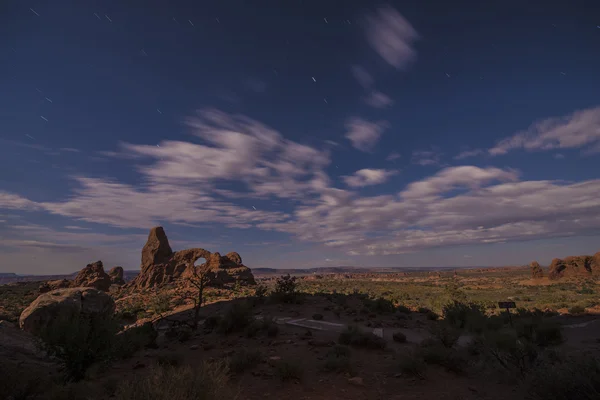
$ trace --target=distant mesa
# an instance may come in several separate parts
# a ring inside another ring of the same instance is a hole
[[[254,277],[250,269],[242,264],[241,256],[235,252],[231,252],[222,257],[218,252],[213,253],[201,248],[194,248],[173,252],[169,244],[168,239],[162,227],[155,227],[150,230],[147,242],[142,250],[141,259],[140,274],[127,286],[137,289],[149,289],[159,287],[179,280],[183,280],[193,275],[196,261],[203,258],[207,261],[201,265],[209,268],[209,286],[220,286],[237,283],[244,285],[252,285],[256,284]]]

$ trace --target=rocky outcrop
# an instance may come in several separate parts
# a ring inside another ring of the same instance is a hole
[[[119,285],[123,285],[125,284],[124,275],[124,271],[122,267],[120,266],[116,266],[111,269],[110,269],[108,273],[111,283],[112,284]]]
[[[58,289],[71,287],[72,283],[73,282],[67,279],[60,279],[62,280],[57,280],[47,281],[42,283],[39,288],[39,292],[40,294],[45,293]]]
[[[549,268],[549,279],[559,279],[563,277],[578,276],[583,276],[592,274],[594,271],[598,272],[598,258],[600,258],[599,254],[597,253],[593,256],[570,256],[563,259],[559,259],[557,258],[553,260]]]
[[[542,278],[544,277],[544,273],[542,268],[538,262],[534,261],[530,263],[531,274],[532,278],[536,279],[538,278]]]
[[[79,315],[90,316],[108,316],[113,314],[115,309],[115,304],[112,298],[107,294],[99,290],[93,288],[75,287],[77,288],[60,289],[42,294],[27,307],[22,313],[19,320],[19,324],[22,329],[33,334],[39,333],[41,329],[48,326],[50,322],[58,318],[65,318],[74,317]]]
[[[256,284],[250,269],[242,264],[241,256],[234,251],[222,257],[218,252],[213,253],[201,248],[194,248],[173,252],[169,244],[168,239],[162,227],[151,228],[147,242],[142,251],[140,274],[129,285],[138,289],[145,289],[157,287],[169,283],[191,277],[194,271],[195,266],[208,271],[209,285],[218,286],[239,282],[241,284]],[[195,264],[201,259],[206,261],[200,265]]]
[[[89,264],[78,273],[73,282],[72,287],[91,287],[105,292],[109,290],[111,283],[110,276],[104,272],[102,261],[98,261],[94,263]]]

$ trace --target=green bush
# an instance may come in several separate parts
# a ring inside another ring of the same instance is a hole
[[[528,377],[527,382],[528,392],[532,399],[537,400],[545,400],[549,399],[558,400],[585,400],[600,399],[600,361],[596,358],[590,355],[572,357],[560,362],[546,362],[540,363],[538,367],[533,370]]]
[[[258,334],[262,332],[266,333],[268,337],[273,337],[277,336],[279,332],[279,328],[273,318],[269,317],[265,317],[261,320],[255,319],[246,327],[245,332],[248,337],[254,337]]]
[[[113,318],[96,316],[92,317],[78,315],[56,319],[39,333],[39,346],[50,355],[57,358],[62,364],[67,380],[77,381],[83,379],[88,368],[96,362],[105,362],[110,360],[117,340],[116,335],[119,329],[118,323]]]
[[[251,324],[254,320],[252,309],[246,302],[242,303],[236,303],[229,307],[218,323],[217,330],[218,333],[226,334],[243,331],[247,326]]]
[[[371,349],[382,349],[386,347],[386,343],[384,339],[379,337],[374,334],[370,332],[365,332],[361,330],[355,326],[349,326],[346,330],[340,333],[339,340],[340,343],[346,345],[351,345],[357,347],[361,347]]]
[[[156,339],[158,334],[150,322],[139,326],[133,327],[121,332],[116,336],[114,345],[112,349],[113,358],[128,358],[134,355],[139,350],[146,347],[152,348],[156,347]]]
[[[114,398],[118,400],[145,400],[149,399],[158,400],[232,400],[238,397],[232,390],[232,386],[228,384],[228,369],[225,362],[216,362],[214,363],[205,363],[196,369],[190,366],[178,367],[157,367],[152,369],[149,374],[142,376],[137,375],[128,380],[122,382],[117,389]]]
[[[235,353],[228,361],[228,365],[231,372],[237,374],[241,373],[256,366],[263,361],[264,357],[260,351],[256,350],[241,349],[241,350]]]
[[[452,348],[457,342],[460,336],[461,332],[458,328],[444,321],[441,321],[434,324],[429,328],[430,332],[434,338],[438,340],[444,347],[448,348]]]
[[[469,361],[463,352],[453,348],[446,347],[439,342],[423,342],[418,351],[424,361],[428,364],[433,364],[441,366],[447,370],[461,375],[465,370]]]
[[[295,379],[300,380],[303,376],[303,369],[299,364],[281,360],[275,363],[275,370],[277,375],[281,381],[286,381]]]
[[[376,313],[389,313],[394,312],[395,307],[393,303],[389,300],[380,297],[376,299],[365,298],[363,301],[364,306],[371,312]]]
[[[329,372],[348,373],[353,374],[353,369],[350,358],[351,352],[349,348],[345,346],[340,345],[336,345],[330,349],[326,355],[325,360],[323,364],[323,370]]]
[[[580,305],[576,305],[568,309],[570,314],[576,315],[585,313],[585,307],[584,307]]]
[[[454,301],[443,306],[442,312],[443,318],[449,323],[461,329],[465,329],[480,332],[484,330],[486,325],[487,319],[485,312],[485,308],[480,304],[471,302],[465,303],[454,300]]]
[[[515,322],[515,329],[519,337],[533,343],[538,346],[544,347],[562,344],[563,340],[561,326],[558,322],[552,321],[542,318],[522,318]]]
[[[298,284],[296,281],[298,279],[294,276],[292,277],[288,274],[277,278],[276,283],[275,290],[271,294],[271,299],[277,302],[290,303],[296,303],[298,300],[298,294],[297,290]]]
[[[427,366],[423,359],[418,352],[409,352],[404,356],[400,359],[399,366],[400,371],[404,374],[409,376],[416,377],[420,379],[425,379]]]

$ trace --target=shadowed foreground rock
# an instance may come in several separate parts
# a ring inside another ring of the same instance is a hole
[[[544,273],[542,268],[538,262],[534,261],[530,263],[530,267],[532,276],[532,278],[542,278],[544,277]]]
[[[194,266],[197,260],[204,258],[206,262],[201,265],[209,268],[209,286],[219,286],[236,283],[252,285],[256,283],[250,269],[242,264],[241,256],[235,252],[231,252],[224,256],[217,252],[213,253],[201,248],[194,248],[173,252],[169,244],[168,239],[162,227],[155,227],[150,230],[147,242],[142,250],[141,263],[141,273],[128,285],[137,289],[146,289],[156,287],[192,276]]]
[[[115,304],[112,298],[107,294],[93,288],[87,288],[80,287],[76,288],[60,289],[42,294],[27,307],[22,313],[19,320],[19,326],[24,330],[33,334],[37,334],[41,329],[47,326],[52,321],[60,317],[67,317],[81,315],[92,315],[107,316],[112,314],[115,309]]]

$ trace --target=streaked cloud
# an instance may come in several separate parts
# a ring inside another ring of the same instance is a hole
[[[379,184],[386,182],[388,178],[398,173],[398,171],[381,169],[363,169],[356,171],[353,175],[347,176],[342,177],[347,186],[355,188]]]
[[[347,132],[345,136],[349,139],[353,147],[361,151],[366,152],[371,152],[379,140],[385,129],[389,128],[389,124],[385,121],[370,122],[358,117],[352,117],[346,121],[345,125]]]
[[[372,107],[377,108],[385,108],[391,106],[394,102],[390,97],[383,93],[378,91],[374,90],[365,98],[365,102]]]
[[[412,61],[416,58],[416,53],[413,48],[413,44],[418,38],[418,34],[412,26],[397,10],[390,6],[386,5],[378,8],[377,10],[366,17],[365,33],[370,46],[388,63],[398,69],[404,68]]]
[[[600,106],[577,111],[561,117],[548,118],[535,122],[527,129],[512,136],[499,141],[488,153],[494,156],[504,154],[515,149],[523,149],[527,151],[542,151],[556,149],[583,148],[600,150]]]

